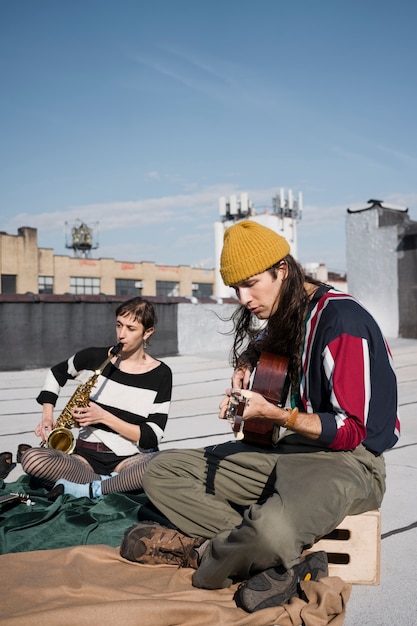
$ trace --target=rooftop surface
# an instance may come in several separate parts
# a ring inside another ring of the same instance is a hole
[[[396,339],[390,341],[398,377],[402,435],[399,443],[385,454],[387,470],[387,491],[381,508],[382,524],[381,581],[379,586],[353,585],[347,609],[346,626],[414,626],[417,622],[416,586],[414,570],[417,552],[417,340]],[[212,354],[171,357],[162,359],[172,368],[174,378],[173,401],[162,449],[177,447],[199,447],[230,440],[232,436],[229,424],[217,418],[218,406],[226,388],[230,386],[231,371],[226,354]],[[40,408],[35,399],[43,383],[46,369],[0,372],[0,451],[11,451],[15,460],[18,444],[25,443],[35,446],[40,444],[33,431],[40,418]],[[57,412],[63,408],[72,394],[73,388],[68,384],[58,401]],[[6,480],[11,483],[22,473],[19,463]]]

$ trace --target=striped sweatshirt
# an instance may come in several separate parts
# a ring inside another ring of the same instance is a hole
[[[172,390],[172,372],[165,363],[161,362],[157,367],[148,372],[137,374],[131,374],[121,371],[112,364],[108,364],[98,379],[90,395],[90,399],[122,420],[140,426],[141,436],[137,446],[119,435],[103,424],[98,427],[80,428],[79,437],[89,441],[101,441],[110,447],[116,454],[126,456],[138,453],[138,449],[156,449],[162,438],[168,416]],[[68,380],[76,379],[81,383],[89,379],[107,358],[109,347],[91,347],[79,351],[67,360],[55,365],[49,370],[42,390],[37,398],[38,404],[49,403],[55,405],[61,389]]]
[[[305,412],[318,414],[322,424],[322,432],[317,442],[333,450],[353,450],[361,443],[371,452],[379,454],[395,445],[400,435],[397,383],[390,350],[375,320],[360,303],[351,296],[332,289],[319,288],[314,297],[306,321],[306,332],[302,363],[302,374],[300,391],[302,408]]]

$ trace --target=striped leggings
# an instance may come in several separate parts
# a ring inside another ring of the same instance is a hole
[[[72,482],[83,484],[102,479],[101,475],[95,472],[87,460],[76,454],[69,455],[64,452],[51,448],[31,448],[24,453],[21,460],[23,470],[28,474],[42,480],[47,487],[52,487],[58,479],[63,478]],[[121,461],[115,469],[115,474],[102,481],[102,491],[103,495],[115,492],[143,491],[142,484],[142,479],[148,464],[160,452],[153,452],[142,454],[137,454]]]

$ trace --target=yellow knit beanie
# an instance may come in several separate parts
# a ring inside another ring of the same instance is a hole
[[[220,263],[220,272],[225,285],[233,285],[247,279],[252,276],[263,272],[281,260],[290,253],[290,246],[285,238],[279,235],[270,228],[263,226],[252,220],[238,222],[224,232],[224,241]]]

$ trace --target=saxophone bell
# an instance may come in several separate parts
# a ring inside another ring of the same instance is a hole
[[[76,444],[76,440],[73,433],[69,428],[62,426],[54,428],[49,434],[48,438],[43,447],[53,448],[54,449],[59,450],[68,454],[73,454]]]

